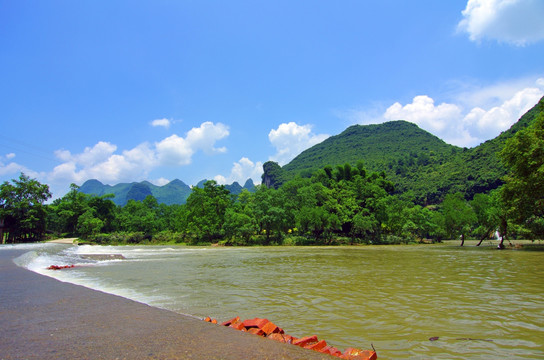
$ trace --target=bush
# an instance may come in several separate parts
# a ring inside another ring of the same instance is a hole
[[[151,242],[154,243],[174,243],[179,244],[184,242],[184,235],[181,233],[177,232],[173,232],[169,230],[165,230],[158,233],[153,236]]]
[[[309,239],[306,237],[302,236],[290,235],[292,236],[287,236],[283,239],[283,243],[281,244],[288,246],[302,246],[311,245],[316,241],[313,239]]]
[[[394,235],[387,235],[383,237],[381,243],[383,244],[390,245],[407,244],[413,242],[415,242],[415,239],[410,237],[402,237]]]
[[[101,234],[91,235],[87,237],[88,241],[94,244],[103,245],[116,245],[137,244],[142,243],[150,239],[142,232],[116,232],[109,234]]]

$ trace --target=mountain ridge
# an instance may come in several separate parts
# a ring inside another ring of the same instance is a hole
[[[413,196],[417,202],[423,205],[440,203],[448,192],[463,192],[467,198],[471,198],[474,194],[482,192],[486,193],[502,185],[502,178],[506,173],[498,154],[507,139],[511,137],[518,131],[528,126],[537,114],[544,111],[544,96],[540,101],[507,130],[495,137],[472,148],[461,148],[447,143],[412,123],[400,120],[373,125],[352,125],[341,133],[331,137],[305,150],[290,162],[282,167],[272,162],[267,162],[263,165],[264,173],[262,177],[263,183],[276,188],[297,176],[308,177],[315,171],[322,169],[326,166],[338,166],[347,163],[353,166],[361,160],[368,171],[380,172],[384,171],[389,179],[395,184],[396,192]]]
[[[167,205],[178,204],[184,204],[191,192],[191,187],[179,179],[175,179],[164,185],[160,186],[155,185],[146,180],[140,182],[120,183],[113,185],[104,184],[96,179],[89,179],[82,184],[79,188],[80,192],[90,195],[101,196],[111,194],[115,195],[112,200],[115,204],[123,206],[130,200],[142,201],[147,195],[151,195],[156,198],[158,203],[162,203]],[[224,185],[231,193],[238,194],[244,189],[254,192],[255,186],[252,180],[248,178],[243,187],[236,182],[230,185]],[[206,182],[205,179],[198,184]]]

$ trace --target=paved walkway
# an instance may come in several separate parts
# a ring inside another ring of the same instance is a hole
[[[0,250],[0,322],[2,329],[0,333],[0,359],[220,359],[334,359],[333,357],[287,344],[283,344],[251,334],[216,325],[168,311],[155,308],[120,297],[61,282],[32,272],[15,265],[12,259],[24,253],[24,250]]]

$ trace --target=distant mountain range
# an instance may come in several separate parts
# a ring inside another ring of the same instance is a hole
[[[544,111],[544,96],[538,103],[518,120],[512,127],[493,139],[485,142],[473,148],[462,148],[448,144],[412,123],[400,120],[392,121],[377,125],[359,125],[351,126],[338,135],[330,137],[324,141],[304,151],[283,167],[273,162],[266,162],[263,167],[264,173],[262,177],[264,185],[277,188],[296,176],[309,177],[316,171],[328,166],[334,167],[348,163],[355,167],[360,161],[368,171],[385,172],[388,179],[393,182],[397,193],[403,193],[423,205],[439,203],[447,193],[460,191],[470,198],[477,193],[486,193],[500,186],[506,171],[502,165],[498,155],[507,139],[511,137],[518,131],[530,125],[536,115]],[[112,186],[103,184],[96,180],[88,180],[79,189],[82,193],[99,195],[114,194],[113,202],[123,206],[129,199],[142,200],[148,195],[153,195],[159,203],[172,204],[184,204],[192,189],[180,180],[175,180],[163,186],[157,186],[145,181],[137,183],[123,183]],[[243,186],[236,182],[225,187],[234,194],[238,194],[245,188],[252,192],[256,186],[250,178]],[[206,179],[196,185],[202,187]]]
[[[495,138],[470,149],[450,145],[433,135],[421,129],[417,125],[404,121],[392,121],[377,125],[351,126],[338,135],[330,137],[324,141],[304,151],[283,167],[273,162],[264,163],[263,183],[277,188],[283,183],[297,176],[308,177],[314,172],[327,166],[333,167],[347,163],[354,166],[361,160],[367,170],[386,173],[389,180],[393,182],[398,193],[411,194],[420,204],[435,204],[440,202],[447,193],[461,191],[470,199],[476,193],[488,192],[500,186],[506,172],[500,161],[498,154],[507,139],[530,124],[538,113],[544,112],[544,96],[538,103],[518,120],[512,127]]]
[[[176,179],[163,186],[157,186],[147,181],[128,183],[121,183],[114,185],[106,185],[95,179],[91,179],[82,184],[78,190],[83,193],[100,196],[108,194],[114,195],[113,201],[118,205],[124,206],[130,200],[142,201],[147,195],[153,195],[159,203],[163,203],[168,205],[177,204],[184,204],[191,192],[191,187],[180,180]],[[237,182],[225,186],[232,194],[239,194],[244,189],[254,192],[255,186],[252,180],[248,178],[243,187]],[[201,188],[207,180],[203,180],[196,185]]]

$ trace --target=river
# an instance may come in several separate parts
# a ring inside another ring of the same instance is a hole
[[[29,251],[14,261],[18,264],[48,276],[126,297],[158,307],[198,317],[210,316],[222,321],[237,316],[244,318],[265,317],[282,327],[292,336],[314,335],[341,349],[348,347],[375,348],[380,359],[482,359],[497,358],[520,359],[544,359],[544,252],[511,250],[498,251],[488,247],[481,248],[440,245],[340,247],[246,247],[84,246],[53,244],[16,245]],[[126,260],[95,260],[84,255],[122,254]],[[76,264],[75,268],[58,271],[46,270],[49,265],[67,265]]]

